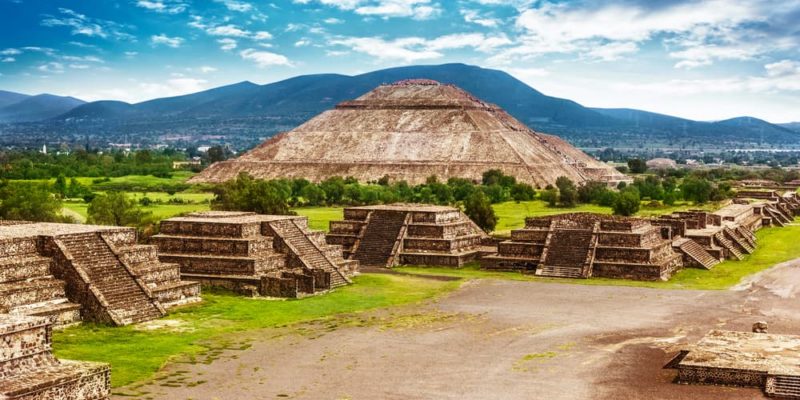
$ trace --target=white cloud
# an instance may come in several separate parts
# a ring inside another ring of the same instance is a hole
[[[64,55],[66,56],[61,56],[60,58],[65,61],[76,62],[85,62],[100,63],[104,63],[104,60],[100,59],[99,57],[93,56],[74,56]]]
[[[344,23],[344,21],[340,19],[336,18],[328,18],[323,20],[324,23],[333,25],[334,24],[340,24]]]
[[[781,61],[765,65],[765,69],[768,77],[776,78],[789,76],[800,75],[800,61],[790,60],[781,60]]]
[[[460,12],[466,22],[475,24],[486,27],[492,28],[496,27],[501,24],[499,19],[480,15],[480,11],[476,10],[468,9],[464,9],[460,11]]]
[[[217,2],[223,3],[228,9],[232,11],[243,12],[248,12],[253,10],[253,5],[249,3],[240,1],[230,0],[217,0]]]
[[[257,31],[253,37],[253,39],[258,40],[267,40],[272,39],[273,35],[266,31]]]
[[[187,9],[187,4],[182,1],[153,0],[139,0],[135,3],[138,7],[142,8],[159,13],[172,14],[177,14],[181,13]]]
[[[763,51],[755,44],[742,44],[737,46],[729,45],[699,45],[682,50],[669,53],[669,57],[682,60],[675,64],[675,68],[680,68],[689,69],[712,64],[714,60],[749,60],[754,58]]]
[[[180,47],[184,40],[183,38],[179,37],[170,37],[164,34],[157,35],[151,35],[151,43],[154,45],[164,45],[169,47],[176,48]]]
[[[470,48],[482,52],[490,52],[498,48],[512,43],[510,39],[504,34],[489,36],[479,33],[461,33],[441,36],[433,39],[426,39],[418,37],[407,37],[387,40],[377,37],[339,38],[331,40],[329,44],[348,47],[353,51],[370,55],[380,60],[400,60],[406,62],[415,62],[420,60],[433,59],[444,57],[442,51],[463,48]]]
[[[302,47],[307,46],[311,44],[311,41],[307,39],[303,39],[296,41],[294,44],[295,47]]]
[[[209,73],[217,71],[218,69],[214,67],[208,66],[202,66],[198,68],[200,72],[205,73]]]
[[[606,44],[594,47],[586,53],[586,56],[604,61],[612,61],[617,60],[626,55],[632,54],[638,52],[638,45],[633,42],[611,42]]]
[[[64,69],[64,65],[58,62],[50,62],[48,63],[42,64],[37,67],[37,70],[47,73],[63,73]]]
[[[86,64],[70,64],[69,67],[73,69],[86,69],[90,68],[90,66]]]
[[[201,79],[183,77],[170,79],[162,83],[146,82],[142,82],[138,84],[139,92],[137,98],[139,100],[147,98],[169,97],[182,95],[197,92],[206,88],[208,81]]]
[[[249,48],[241,51],[239,54],[243,59],[255,62],[258,67],[263,68],[274,66],[293,66],[293,65],[288,58],[282,55],[266,51],[261,51]]]
[[[57,27],[61,26],[70,27],[72,35],[82,35],[92,37],[111,38],[125,40],[135,40],[134,36],[124,32],[127,27],[112,21],[93,18],[87,16],[66,8],[59,8],[60,16],[45,15],[45,19],[41,20],[41,25],[47,27]]]
[[[240,28],[232,24],[227,24],[229,25],[224,25],[212,27],[207,29],[206,32],[211,35],[214,36],[243,37],[247,37],[250,36],[250,32],[246,30]]]
[[[14,48],[7,48],[1,51],[0,50],[0,55],[8,55],[6,56],[14,55],[18,55],[22,53],[22,51],[18,49]]]
[[[237,46],[237,41],[233,39],[229,38],[225,38],[221,39],[218,39],[217,42],[222,46],[219,48],[225,51],[229,51],[235,49]]]
[[[372,16],[383,18],[408,17],[419,20],[425,20],[437,17],[441,14],[442,10],[439,4],[433,3],[429,0],[319,0],[320,4],[331,6],[344,10],[352,11],[359,15]],[[295,3],[306,4],[310,2],[304,0],[299,2],[295,0]]]
[[[4,57],[0,62],[7,63],[11,63],[16,61],[17,60],[13,57]]]

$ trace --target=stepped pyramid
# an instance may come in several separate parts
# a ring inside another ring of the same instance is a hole
[[[160,234],[152,237],[159,250],[159,257],[163,262],[179,264],[182,278],[212,286],[220,286],[245,294],[279,297],[299,297],[348,284],[358,269],[358,262],[343,259],[341,247],[326,244],[324,232],[309,230],[307,217],[275,215],[261,215],[250,212],[210,211],[193,213],[161,221]]]
[[[261,179],[286,178],[305,178],[316,182],[332,176],[352,176],[363,182],[377,180],[385,176],[395,180],[405,180],[411,184],[423,184],[428,176],[435,175],[444,179],[456,177],[478,180],[487,169],[499,169],[523,182],[542,187],[554,183],[559,176],[566,176],[578,183],[593,180],[613,184],[630,179],[607,165],[599,162],[557,137],[533,131],[495,105],[483,102],[458,87],[429,80],[408,80],[380,86],[352,101],[344,102],[288,132],[277,135],[237,159],[216,163],[189,181],[193,183],[216,183],[234,179],[241,171]]]

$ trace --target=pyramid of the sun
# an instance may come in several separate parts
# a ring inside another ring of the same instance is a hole
[[[429,80],[408,80],[380,86],[355,100],[344,102],[288,132],[277,135],[237,159],[216,163],[194,178],[192,182],[221,182],[235,178],[241,171],[262,179],[285,178],[305,178],[316,182],[332,176],[352,176],[363,182],[377,180],[385,176],[393,180],[405,180],[412,184],[424,183],[427,177],[434,175],[444,179],[456,177],[478,180],[488,169],[499,169],[523,182],[542,187],[554,183],[559,176],[566,176],[578,183],[592,180],[613,183],[628,179],[611,167],[595,160],[558,137],[534,132],[495,105],[483,102],[458,87]]]

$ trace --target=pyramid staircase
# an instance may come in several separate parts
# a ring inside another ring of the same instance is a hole
[[[336,264],[332,261],[320,247],[309,238],[307,234],[297,223],[294,219],[286,219],[270,223],[273,231],[277,236],[281,238],[296,258],[300,260],[307,269],[311,270],[320,269],[330,274],[330,288],[347,285],[350,281],[339,269]]]
[[[407,225],[409,214],[405,212],[380,210],[370,211],[367,224],[355,247],[351,258],[357,259],[362,266],[383,267],[392,267],[400,250],[404,229]]]
[[[744,255],[739,249],[732,241],[728,239],[724,233],[724,231],[720,231],[714,235],[715,240],[724,248],[728,250],[737,260],[743,260]]]
[[[743,252],[748,254],[752,254],[755,249],[755,247],[751,245],[749,241],[738,232],[730,227],[724,227],[724,233],[726,237],[734,242]]]
[[[750,230],[741,226],[737,226],[735,229],[738,234],[743,238],[754,248],[755,248],[757,244],[756,241],[756,237],[754,233]]]
[[[597,232],[600,224],[595,224],[594,229],[566,229],[551,231],[545,243],[545,249],[542,256],[542,261],[535,274],[539,276],[571,278],[589,278],[591,274],[591,269],[594,258],[594,253],[597,243]]]
[[[676,247],[684,254],[693,260],[699,265],[706,269],[710,269],[721,262],[720,260],[711,255],[703,246],[691,239],[683,238],[678,240],[674,243],[674,247]]]
[[[106,241],[96,232],[92,232],[61,237],[56,237],[55,241],[69,261],[71,266],[86,286],[110,321],[117,325],[125,325],[159,318],[166,314],[161,306],[150,298],[145,288],[123,264]]]
[[[765,393],[770,397],[785,399],[800,399],[800,376],[780,375],[768,375],[767,377]]]

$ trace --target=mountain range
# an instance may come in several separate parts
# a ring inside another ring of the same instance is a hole
[[[483,100],[497,104],[533,129],[558,134],[583,147],[633,146],[657,143],[667,146],[708,143],[717,145],[742,146],[750,144],[800,146],[800,123],[777,125],[753,117],[742,117],[713,122],[696,121],[634,109],[609,109],[585,107],[571,100],[548,96],[502,71],[461,64],[445,64],[429,66],[411,66],[385,69],[354,76],[334,74],[304,75],[265,85],[243,82],[186,95],[152,100],[134,104],[117,101],[98,101],[86,103],[78,99],[48,95],[28,96],[0,90],[0,122],[15,123],[0,129],[0,135],[20,131],[29,131],[34,126],[45,126],[55,134],[82,131],[94,133],[113,131],[127,135],[150,136],[172,132],[238,135],[250,145],[279,131],[289,129],[342,101],[356,98],[381,84],[410,78],[426,78],[457,85]],[[19,128],[20,122],[28,122],[26,129]]]

